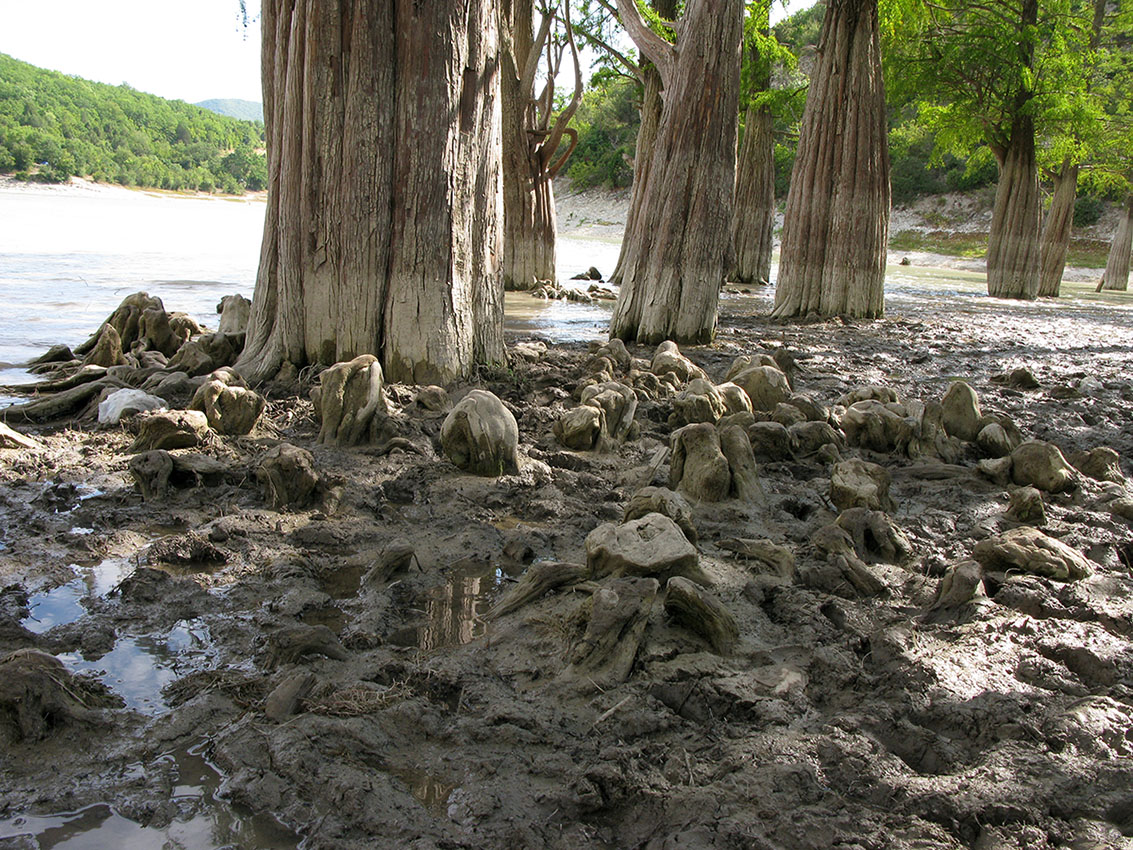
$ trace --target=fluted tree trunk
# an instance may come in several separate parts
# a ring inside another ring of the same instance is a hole
[[[534,105],[529,91],[523,91],[523,74],[534,47],[533,4],[530,0],[501,0],[501,93],[503,140],[504,233],[501,261],[501,276],[506,291],[533,289],[534,281],[553,279],[555,266],[555,228],[552,197],[549,183],[540,179],[538,161],[528,135],[528,129],[534,126]]]
[[[662,98],[663,85],[656,67],[646,59],[640,64],[639,73],[643,88],[642,104],[639,111],[640,121],[635,146],[633,179],[624,232],[629,233],[635,229],[637,219],[640,214],[652,160],[652,156],[663,105]],[[662,19],[671,20],[677,16],[677,0],[655,0],[650,4]],[[619,256],[609,281],[621,285],[627,252],[627,240],[623,239]]]
[[[612,319],[610,336],[651,343],[666,339],[694,343],[710,342],[715,332],[719,291],[732,261],[731,229],[735,174],[735,150],[743,0],[690,0],[677,27],[677,45],[671,45],[650,31],[632,0],[618,0],[619,12],[633,40],[658,69],[664,89],[663,106],[639,218],[625,236],[627,252],[622,286]]]
[[[497,260],[501,212],[499,85],[496,8],[490,0],[450,0],[421,4],[400,0],[264,0],[262,61],[269,176],[268,206],[247,344],[236,368],[254,382],[271,377],[284,365],[328,364],[368,353],[379,355],[391,380],[444,383],[468,372],[475,362],[502,359],[502,299]]]
[[[1099,289],[1122,291],[1127,291],[1130,272],[1131,247],[1133,249],[1133,192],[1127,198],[1124,212],[1114,236]]]
[[[1054,190],[1041,237],[1039,296],[1056,298],[1060,293],[1060,285],[1064,273],[1073,220],[1079,166],[1067,159],[1054,177]]]
[[[639,111],[640,123],[635,145],[634,169],[629,206],[627,212],[624,235],[634,231],[641,210],[652,161],[652,155],[662,108],[662,85],[660,76],[652,63],[643,62],[641,72],[644,79],[642,104]],[[629,242],[623,237],[618,259],[609,281],[615,284],[622,284]]]
[[[568,125],[582,97],[582,80],[566,3],[562,3],[566,37],[575,66],[575,90],[573,98],[553,122],[554,81],[563,52],[550,42],[550,33],[558,13],[553,9],[545,9],[538,34],[533,32],[534,6],[532,0],[500,0],[502,51],[501,97],[503,120],[503,159],[504,209],[501,275],[506,291],[532,290],[538,281],[556,280],[556,246],[557,230],[553,186],[553,180],[564,165],[578,137]],[[548,79],[545,87],[538,95],[535,90],[540,57],[545,47],[548,51]],[[569,150],[556,156],[562,137],[570,138]]]
[[[1006,149],[993,148],[999,164],[998,182],[990,228],[987,259],[988,294],[997,298],[1034,299],[1039,291],[1041,201],[1039,191],[1033,118],[1017,114]]]
[[[830,0],[827,6],[813,74],[802,120],[798,153],[792,174],[780,250],[780,263],[773,316],[783,318],[809,315],[878,318],[884,311],[884,286],[890,201],[889,164],[883,81],[880,60],[877,0]]]
[[[733,222],[733,236],[736,254],[736,269],[733,277],[738,283],[769,283],[772,250],[775,207],[773,117],[768,108],[749,108],[745,115],[744,135],[738,153],[735,212]]]

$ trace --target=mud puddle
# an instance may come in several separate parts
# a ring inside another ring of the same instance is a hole
[[[23,620],[22,625],[34,634],[41,634],[57,626],[73,623],[87,613],[87,607],[92,601],[104,597],[120,583],[134,568],[134,564],[123,558],[110,558],[89,567],[71,566],[77,573],[76,577],[68,582],[52,589],[32,594],[29,599],[29,616]]]
[[[449,800],[458,787],[423,771],[411,768],[389,768],[388,772],[406,785],[415,799],[434,815],[439,817],[447,815]]]
[[[482,636],[486,630],[486,623],[483,618],[497,596],[504,581],[513,576],[499,565],[473,559],[466,559],[453,564],[447,571],[445,583],[429,589],[423,595],[420,602],[425,616],[416,624],[396,632],[390,640],[399,646],[411,646],[427,651],[467,644]]]
[[[22,815],[0,821],[0,840],[22,838],[31,842],[18,845],[48,850],[101,850],[110,846],[129,850],[215,850],[220,847],[235,850],[289,850],[300,847],[300,838],[269,815],[251,813],[220,798],[218,792],[222,778],[220,773],[204,756],[199,747],[175,751],[159,758],[156,768],[169,770],[174,774],[168,804],[174,809],[167,826],[143,825],[123,815],[113,803],[99,803],[71,812],[46,815]]]
[[[94,661],[87,661],[78,652],[62,653],[57,656],[72,673],[92,673],[125,701],[127,708],[152,716],[162,713],[169,707],[163,696],[164,689],[190,670],[211,666],[215,656],[214,646],[207,626],[199,620],[178,622],[165,638],[146,635],[119,637],[113,649]]]
[[[124,700],[127,707],[145,714],[156,715],[168,709],[161,692],[189,668],[199,669],[214,662],[215,650],[207,625],[200,619],[178,621],[165,635],[118,635],[112,649],[93,660],[88,660],[78,651],[58,653],[58,657],[70,672],[93,674]],[[21,624],[34,634],[43,634],[56,627],[68,625],[87,615],[93,602],[110,594],[134,569],[134,564],[127,558],[110,558],[89,567],[72,567],[79,572],[73,580],[54,588],[34,594],[28,600],[29,613]]]

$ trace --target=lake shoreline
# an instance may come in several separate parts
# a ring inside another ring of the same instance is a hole
[[[621,244],[630,200],[630,190],[597,188],[573,190],[566,179],[560,178],[555,182],[558,234],[563,237]],[[909,206],[893,208],[890,225],[891,237],[906,230],[926,235],[940,229],[940,221],[946,218],[955,232],[985,235],[990,213],[977,207],[972,196],[953,193],[923,199]],[[46,184],[21,181],[0,175],[0,192],[17,192],[88,197],[93,193],[130,193],[162,198],[254,204],[266,202],[267,192],[248,193],[238,196],[191,192],[179,192],[97,183],[80,178],[72,178],[65,184]],[[951,269],[977,273],[986,272],[986,260],[926,250],[890,250],[887,255],[888,265],[900,265],[905,260],[918,267]],[[1111,239],[1119,214],[1115,208],[1096,225],[1078,231],[1085,239]],[[1064,280],[1079,282],[1100,280],[1103,269],[1068,265],[1064,272]],[[782,226],[780,213],[777,217],[776,233]],[[777,264],[778,242],[776,238],[775,260]]]

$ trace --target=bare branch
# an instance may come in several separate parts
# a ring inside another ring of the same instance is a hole
[[[604,51],[626,68],[639,82],[644,83],[644,77],[641,67],[611,45],[597,36],[584,29],[579,29],[578,34],[587,40],[595,47]]]
[[[644,20],[634,0],[616,0],[623,25],[641,52],[656,66],[663,84],[667,88],[673,76],[676,59],[676,51],[674,47],[650,29]]]
[[[565,108],[559,113],[549,139],[545,142],[541,154],[541,160],[545,165],[557,150],[569,123],[581,102],[583,91],[583,84],[580,60],[569,16],[569,0],[564,0],[563,5],[566,37],[575,69],[575,86],[571,100]],[[560,169],[577,143],[577,134],[575,133],[570,147],[557,164],[557,168],[550,169],[555,173]]]
[[[548,179],[552,179],[556,178],[577,145],[578,141],[578,133],[574,128],[566,127],[563,132],[570,140],[568,148],[555,163],[547,168]]]
[[[520,81],[520,91],[527,97],[532,97],[534,90],[534,83],[544,45],[548,37],[554,17],[553,13],[543,16],[539,30],[530,53]]]

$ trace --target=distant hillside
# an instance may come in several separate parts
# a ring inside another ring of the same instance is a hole
[[[46,182],[61,182],[76,174],[99,181],[176,190],[239,192],[266,188],[266,167],[262,124],[230,118],[181,101],[170,101],[122,86],[106,85],[45,70],[0,53],[0,173]]]
[[[263,103],[239,99],[210,99],[194,104],[218,114],[249,121],[263,121]]]

